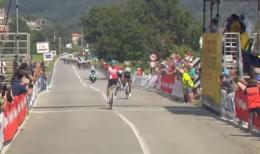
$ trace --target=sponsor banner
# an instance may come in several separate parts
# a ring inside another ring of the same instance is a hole
[[[242,121],[248,122],[249,118],[249,113],[247,109],[246,101],[246,97],[241,90],[237,90],[239,91],[236,91],[234,100],[235,104],[236,118]],[[260,129],[260,118],[256,116],[255,115],[254,123],[255,127],[259,129]]]
[[[234,95],[235,96],[234,92],[229,94],[227,94],[225,90],[221,90],[221,115],[229,119],[235,119],[236,115],[235,110]]]
[[[203,104],[204,104],[220,113],[221,107],[221,93],[220,80],[219,80],[221,73],[221,63],[222,43],[222,38],[220,33],[207,33],[203,35],[203,44],[202,61],[201,65],[202,67],[202,71],[201,82],[203,91],[202,92]]]
[[[49,42],[37,42],[36,45],[37,49],[37,53],[45,53],[49,52]]]
[[[174,80],[173,76],[166,75],[162,75],[161,78],[161,87],[160,87],[162,91],[166,93],[171,94],[173,89],[174,84]]]
[[[176,80],[173,86],[172,95],[173,96],[179,99],[184,100],[184,96],[182,82],[178,80]]]

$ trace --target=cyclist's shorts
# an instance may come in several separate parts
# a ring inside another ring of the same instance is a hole
[[[118,79],[109,79],[108,82],[108,87],[112,86],[113,85],[117,85]]]

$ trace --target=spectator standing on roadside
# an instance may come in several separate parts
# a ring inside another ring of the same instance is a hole
[[[186,102],[195,103],[194,93],[193,92],[194,84],[189,74],[188,73],[186,68],[184,67],[182,68],[178,68],[179,73],[180,71],[181,77],[184,93],[184,97]]]
[[[248,34],[250,39],[252,37],[252,33],[253,33],[255,27],[254,26],[252,22],[247,18],[244,18],[246,17],[242,14],[241,13],[240,18],[241,22],[243,22],[245,26],[245,30]]]
[[[235,14],[233,14],[227,19],[227,23],[225,31],[230,32],[240,32],[241,30],[241,25],[242,27],[239,16]]]
[[[143,74],[142,69],[139,67],[138,66],[136,73],[137,76],[142,76]]]
[[[239,81],[238,83],[238,87],[242,90],[243,90],[246,96],[246,102],[249,113],[248,132],[249,134],[250,132],[251,134],[254,123],[254,117],[256,113],[260,119],[260,97],[259,86],[257,85],[260,85],[260,77],[259,75],[255,78],[257,79],[252,79],[252,78],[246,83],[242,81]]]

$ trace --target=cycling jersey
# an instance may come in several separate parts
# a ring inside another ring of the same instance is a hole
[[[118,70],[110,67],[108,70],[109,75],[109,79],[118,79],[118,73],[117,75],[118,71]]]
[[[128,67],[126,67],[124,71],[124,77],[128,79],[129,81],[131,78],[131,69]]]

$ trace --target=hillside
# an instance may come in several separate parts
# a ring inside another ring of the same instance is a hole
[[[35,16],[45,18],[49,21],[54,22],[61,22],[64,24],[78,24],[79,20],[80,17],[85,14],[92,8],[98,5],[104,5],[113,4],[124,0],[43,0],[23,0],[21,1],[20,2],[20,12],[22,15],[29,16]]]
[[[88,12],[92,8],[99,5],[106,5],[118,3],[122,2],[127,0],[43,0],[21,0],[20,3],[20,11],[22,15],[29,16],[35,16],[45,18],[47,18],[48,21],[61,23],[64,24],[73,25],[78,24],[80,17]],[[254,20],[256,19],[256,3],[239,2],[234,5],[234,3],[229,2],[227,3],[223,3],[222,8],[222,18],[225,18],[231,14],[231,13],[244,14],[251,19]],[[187,11],[191,12],[196,19],[202,20],[202,0],[180,0],[181,3]]]

